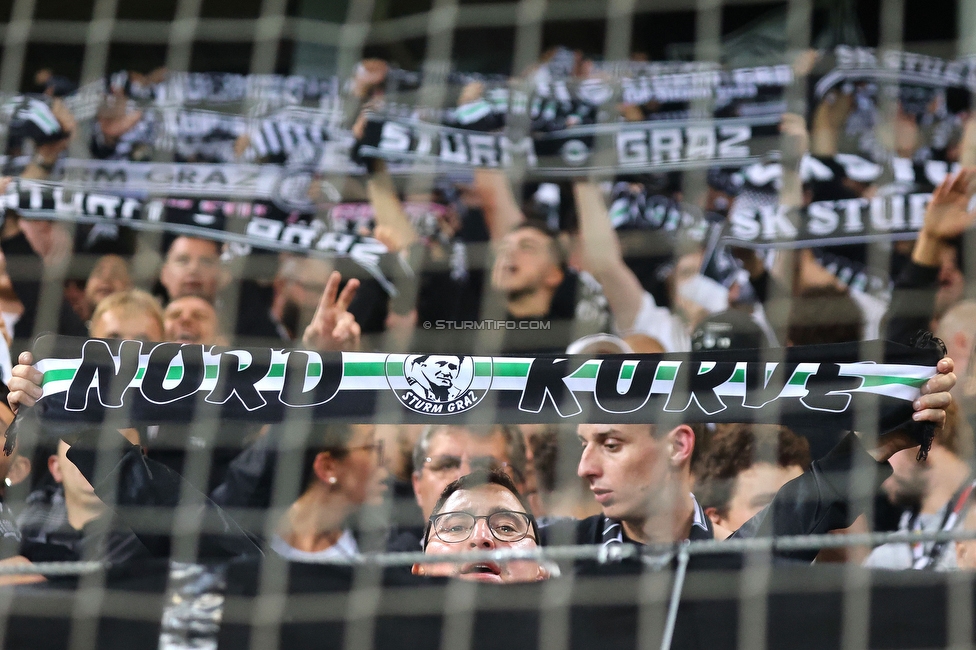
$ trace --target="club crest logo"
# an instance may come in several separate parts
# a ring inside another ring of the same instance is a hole
[[[428,354],[424,355],[389,355],[387,362],[387,377],[400,402],[413,411],[425,414],[457,414],[469,410],[482,400],[491,384],[491,359],[461,355]]]

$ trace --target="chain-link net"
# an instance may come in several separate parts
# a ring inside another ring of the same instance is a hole
[[[972,420],[976,306],[971,293],[976,68],[973,3],[906,0],[577,2],[182,0],[158,2],[11,0],[0,3],[0,136],[3,140],[0,378],[8,388],[0,508],[0,634],[6,648],[243,648],[722,647],[969,648],[974,644],[972,571],[976,566]]]

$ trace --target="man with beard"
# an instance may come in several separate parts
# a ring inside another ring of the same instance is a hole
[[[445,332],[439,328],[425,336],[423,331],[416,331],[414,347],[429,349],[471,350],[476,339],[488,339],[493,350],[504,352],[563,352],[571,342],[585,335],[607,331],[609,316],[600,285],[593,277],[570,268],[558,233],[539,220],[527,220],[505,175],[495,170],[475,170],[470,205],[483,210],[484,222],[494,254],[490,277],[483,282],[475,269],[464,268],[460,275],[469,276],[461,288],[445,275],[431,274],[429,282],[420,281],[417,315],[421,321],[492,319],[508,321],[504,328]],[[370,198],[378,230],[396,234],[390,238],[394,247],[406,247],[420,238],[416,229],[407,218],[394,184],[382,164],[374,170],[369,183]],[[469,217],[467,226],[454,233],[456,244],[474,243],[481,235],[474,223],[481,220]],[[489,294],[479,301],[471,299],[483,292]]]
[[[916,461],[914,450],[902,450],[889,459],[894,472],[882,485],[890,501],[902,510],[898,531],[923,531],[952,530],[961,523],[961,515],[976,485],[970,464],[973,452],[973,433],[954,402],[947,410],[947,424],[937,432],[927,459],[920,462]],[[953,543],[927,542],[923,544],[889,543],[875,548],[865,562],[865,566],[890,569],[950,569],[956,567],[956,553]]]

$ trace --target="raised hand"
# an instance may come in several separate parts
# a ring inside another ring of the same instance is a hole
[[[830,91],[824,98],[814,111],[814,121],[817,126],[828,128],[834,131],[839,131],[843,126],[853,106],[854,95],[839,91]]]
[[[810,134],[811,144],[811,154],[821,156],[834,156],[838,150],[838,140],[840,132],[853,106],[853,96],[839,91],[830,91],[816,108],[813,115]]]
[[[952,400],[950,393],[957,381],[954,371],[954,361],[949,357],[944,357],[937,365],[937,374],[926,382],[922,387],[920,397],[916,399],[913,405],[914,410],[913,419],[919,422],[933,422],[939,427],[945,426],[946,418],[946,409],[950,404]]]
[[[124,93],[121,89],[116,89],[112,94],[104,110],[98,115],[98,123],[106,140],[113,145],[125,133],[133,128],[143,117],[142,111],[138,110],[129,111]]]
[[[12,369],[12,377],[8,383],[9,393],[6,399],[12,411],[16,412],[20,405],[33,406],[42,395],[42,388],[43,374],[32,365],[34,361],[31,352],[25,351],[20,354],[17,365]]]
[[[474,81],[465,85],[460,94],[457,103],[458,106],[462,106],[473,102],[481,98],[484,92],[484,85],[480,82]]]
[[[374,58],[372,59],[364,59],[358,64],[354,72],[352,86],[352,95],[362,100],[368,99],[380,86],[384,81],[389,70],[389,64],[383,60]]]
[[[360,285],[359,279],[350,279],[340,295],[338,289],[342,279],[339,271],[332,271],[318,306],[310,324],[305,329],[302,339],[303,345],[309,349],[328,351],[359,351],[361,333],[360,326],[348,309]]]
[[[930,236],[943,240],[958,237],[976,221],[976,211],[970,212],[968,208],[976,187],[976,168],[964,168],[954,174],[947,175],[933,193],[932,199],[927,208],[924,220],[923,230]]]
[[[954,370],[954,361],[949,357],[945,357],[937,363],[937,374],[926,382],[920,390],[920,395],[913,403],[913,420],[917,422],[930,422],[941,428],[946,424],[946,410],[952,402],[950,392],[955,385],[957,380]],[[919,446],[919,440],[909,431],[903,428],[879,437],[876,448],[867,450],[878,462],[883,462],[899,451]]]
[[[779,127],[780,132],[783,136],[783,158],[789,160],[798,160],[809,150],[809,135],[806,126],[806,121],[803,116],[795,113],[783,113]]]
[[[68,136],[56,141],[38,145],[35,150],[36,156],[51,164],[56,161],[58,154],[67,149],[70,143],[71,138],[77,129],[77,121],[65,103],[60,99],[54,99],[51,104],[51,111],[57,119],[62,129]]]

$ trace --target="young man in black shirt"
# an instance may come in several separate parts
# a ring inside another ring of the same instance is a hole
[[[832,452],[812,465],[812,469],[784,486],[770,505],[735,532],[716,529],[693,495],[691,466],[697,437],[694,427],[683,423],[669,430],[651,424],[635,425],[580,424],[578,434],[583,450],[577,473],[588,481],[603,513],[574,523],[551,525],[543,534],[544,544],[669,544],[687,539],[693,540],[776,535],[818,534],[849,526],[860,510],[848,495],[851,469],[875,463],[877,467],[877,485],[892,473],[887,461],[897,451],[919,445],[916,437],[901,429],[880,437],[875,447],[867,450],[853,433],[847,436]],[[951,400],[948,392],[956,382],[952,360],[947,357],[938,362],[938,374],[923,385],[922,394],[914,403],[914,421],[944,425],[945,411]],[[784,554],[791,559],[812,561],[817,551]]]

